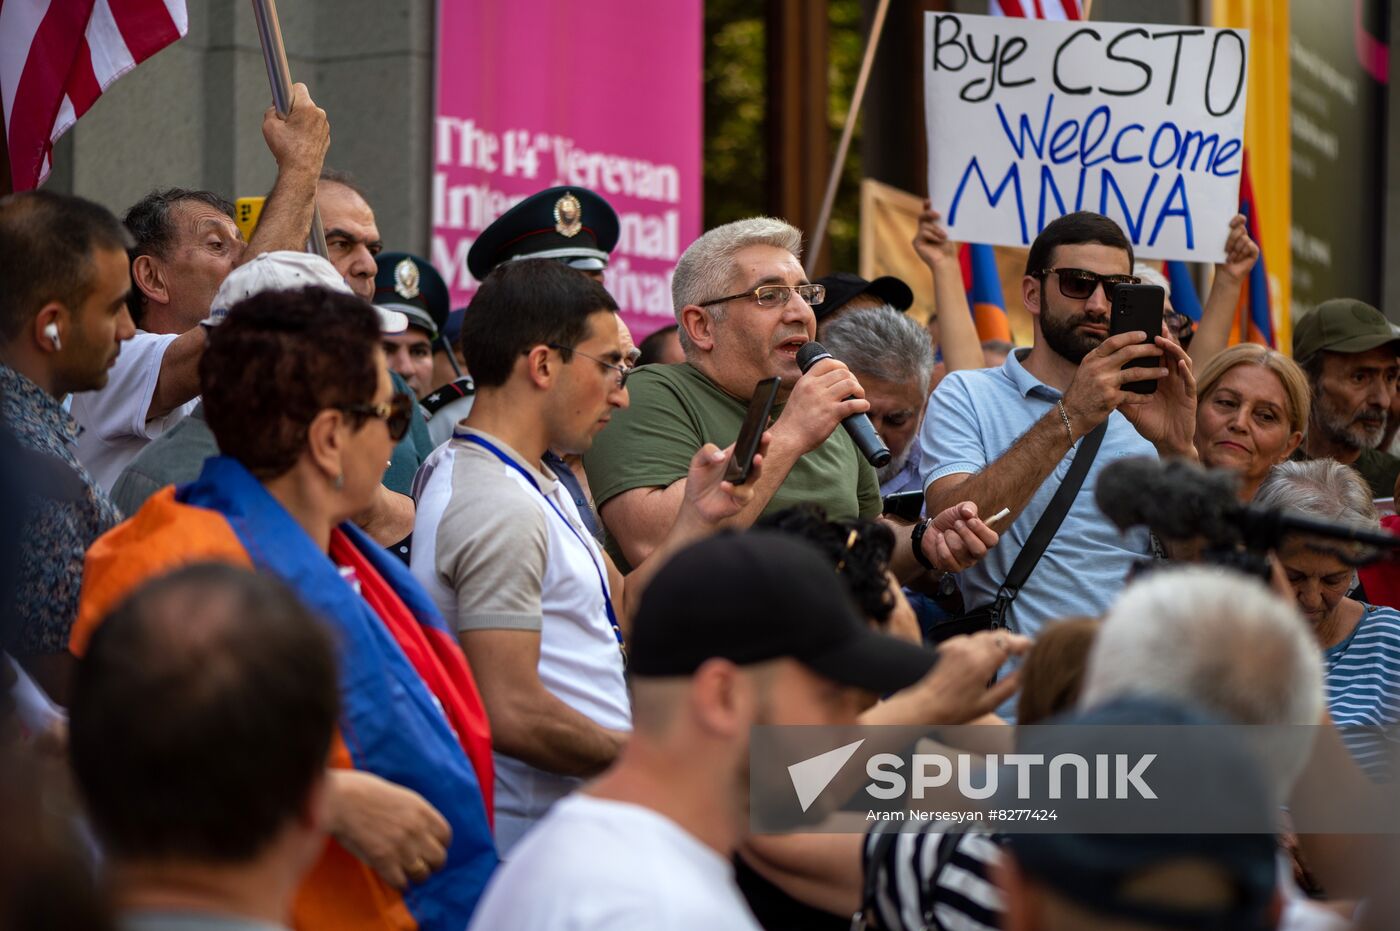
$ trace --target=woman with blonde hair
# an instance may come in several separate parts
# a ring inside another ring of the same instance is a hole
[[[1310,411],[1310,393],[1306,376],[1300,367],[1285,355],[1260,344],[1246,343],[1230,347],[1212,358],[1197,376],[1197,422],[1195,443],[1202,465],[1234,471],[1240,476],[1239,497],[1249,502],[1273,467],[1288,460],[1303,438]]]

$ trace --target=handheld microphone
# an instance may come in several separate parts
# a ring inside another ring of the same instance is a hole
[[[876,433],[867,415],[863,413],[855,413],[843,419],[842,425],[860,452],[872,466],[879,468],[888,464],[891,459],[891,453]],[[821,360],[834,357],[819,343],[812,340],[800,346],[796,355],[797,363],[804,374],[814,365]],[[849,396],[844,400],[850,400],[855,396]]]
[[[1120,529],[1144,524],[1166,537],[1183,539],[1201,536],[1214,545],[1242,545],[1254,549],[1275,548],[1287,534],[1302,534],[1386,549],[1400,547],[1400,538],[1384,532],[1323,520],[1289,510],[1264,508],[1239,501],[1236,476],[1224,470],[1208,470],[1187,461],[1163,461],[1146,457],[1122,459],[1105,467],[1098,477],[1094,496],[1102,512]]]

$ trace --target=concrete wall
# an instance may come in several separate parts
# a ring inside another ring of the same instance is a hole
[[[275,179],[275,164],[262,139],[260,124],[271,95],[249,0],[197,0],[189,4],[190,34],[115,83],[55,149],[54,171],[47,186],[92,198],[119,213],[149,190],[171,185],[209,189],[230,197],[266,194]],[[352,172],[367,193],[387,248],[425,253],[428,248],[434,0],[283,0],[278,9],[293,80],[307,84],[313,98],[329,115],[333,140],[326,165]]]

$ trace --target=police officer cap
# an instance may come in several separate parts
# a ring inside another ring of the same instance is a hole
[[[619,239],[619,223],[615,211],[602,197],[584,188],[573,186],[561,186],[547,189],[522,200],[485,229],[467,254],[469,270],[476,279],[483,281],[493,268],[505,261],[526,258],[554,258],[582,271],[600,271],[607,266],[609,254]]]
[[[432,338],[437,338],[446,323],[450,308],[449,292],[443,278],[428,261],[415,255],[399,252],[385,252],[376,256],[377,270],[373,303],[402,313],[408,317],[409,325],[426,330]]]

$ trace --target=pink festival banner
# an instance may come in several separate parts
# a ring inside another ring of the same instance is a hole
[[[483,229],[523,197],[554,185],[578,185],[602,195],[619,214],[621,234],[604,279],[637,340],[674,320],[669,290],[671,273],[681,252],[701,232],[702,0],[439,0],[435,113],[431,260],[447,281],[455,308],[467,304],[478,285],[467,269],[467,251]]]

